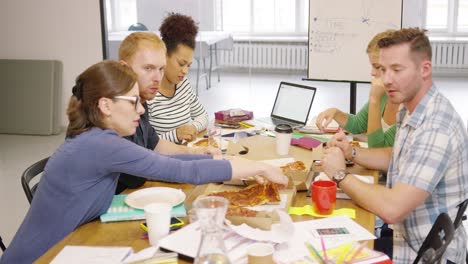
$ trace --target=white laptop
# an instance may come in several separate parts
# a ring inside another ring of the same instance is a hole
[[[309,114],[316,92],[316,88],[308,86],[285,82],[281,82],[279,86],[276,98],[271,112],[270,117],[256,118],[252,120],[243,121],[252,125],[269,128],[270,129],[274,128],[277,124],[288,124],[295,128],[303,126],[306,124]]]

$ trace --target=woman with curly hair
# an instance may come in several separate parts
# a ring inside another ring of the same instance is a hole
[[[206,128],[208,123],[208,118],[207,113],[204,107],[199,101],[189,81],[186,76],[192,63],[195,46],[195,39],[198,32],[198,27],[191,17],[175,13],[171,13],[164,20],[160,28],[161,36],[167,48],[167,53],[166,55],[167,63],[164,76],[159,88],[158,93],[154,99],[148,102],[148,111],[151,125],[153,126],[161,138],[173,142],[178,143],[195,139],[198,133]]]

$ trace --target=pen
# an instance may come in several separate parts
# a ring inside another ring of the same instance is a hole
[[[313,247],[311,243],[307,242],[305,242],[305,244],[309,251],[312,257],[317,258],[319,261],[319,263],[325,263],[324,259],[321,257],[317,250]]]
[[[243,122],[237,122],[242,126],[248,128],[250,128],[255,127],[253,125]]]

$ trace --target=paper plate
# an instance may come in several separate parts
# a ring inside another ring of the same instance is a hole
[[[178,189],[171,188],[167,187],[152,187],[139,190],[129,194],[125,199],[125,202],[128,206],[139,209],[143,209],[147,204],[154,203],[168,203],[174,206],[178,205],[184,201],[186,197],[185,193]]]

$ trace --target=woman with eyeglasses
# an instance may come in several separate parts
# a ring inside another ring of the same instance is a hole
[[[268,180],[281,184],[287,184],[287,179],[279,169],[262,163],[236,158],[228,160],[207,155],[186,155],[164,156],[122,138],[134,133],[144,109],[139,102],[139,93],[136,74],[129,67],[114,61],[103,61],[92,66],[78,76],[67,111],[69,123],[66,140],[49,159],[28,213],[12,241],[0,260],[0,263],[31,263],[79,226],[93,220],[107,211],[111,203],[120,173],[142,176],[155,180],[200,184],[238,179],[254,176],[262,183],[263,179],[255,175],[261,175]]]

